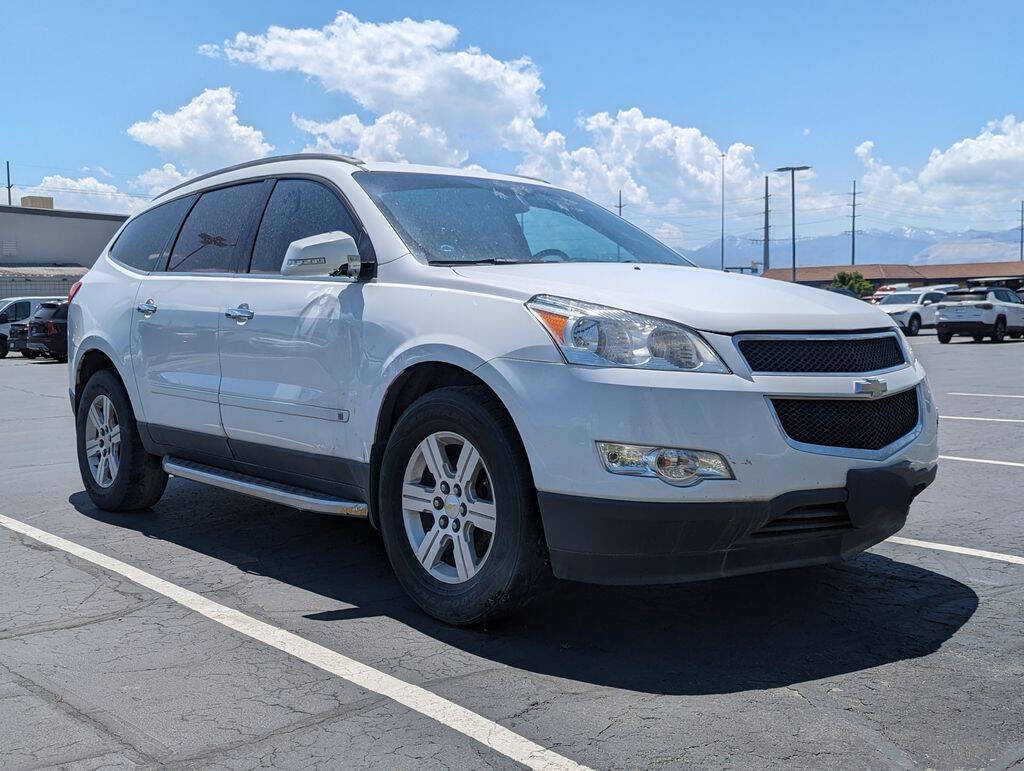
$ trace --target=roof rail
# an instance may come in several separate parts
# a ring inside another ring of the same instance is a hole
[[[509,176],[521,178],[539,182],[546,184],[552,184],[545,179],[533,176],[516,173],[506,172],[498,172],[506,175],[504,176]]]
[[[363,165],[363,161],[353,157],[339,154],[321,153],[299,153],[286,155],[266,157],[222,168],[194,177],[176,185],[155,196],[152,200],[156,200],[168,194],[185,186],[225,173],[274,162],[296,160],[334,160],[355,165]]]

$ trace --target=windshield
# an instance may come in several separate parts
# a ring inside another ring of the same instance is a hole
[[[623,262],[692,265],[689,261],[628,222],[576,194],[532,184],[452,175],[403,172],[358,172],[353,175],[414,253],[431,263],[445,264],[554,262]]]
[[[910,304],[917,303],[920,297],[920,293],[902,293],[898,294],[891,294],[882,299],[880,304]]]

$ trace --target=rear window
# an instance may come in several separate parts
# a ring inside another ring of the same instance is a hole
[[[166,258],[171,240],[195,196],[187,196],[159,206],[143,213],[127,224],[110,250],[111,257],[119,262],[142,271],[148,272],[159,269]]]
[[[976,302],[984,301],[988,299],[988,292],[970,292],[968,293],[951,293],[946,295],[945,300],[952,302],[963,302],[967,301]]]
[[[901,293],[897,294],[891,294],[883,298],[880,304],[912,304],[917,303],[920,296],[918,293]]]
[[[37,309],[33,318],[38,320],[57,319],[66,319],[67,315],[67,303],[46,302],[40,305]]]

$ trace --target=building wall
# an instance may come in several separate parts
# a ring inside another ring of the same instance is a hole
[[[16,206],[0,206],[0,265],[38,265],[69,264],[90,267],[125,219],[126,215],[115,215],[29,208]]]

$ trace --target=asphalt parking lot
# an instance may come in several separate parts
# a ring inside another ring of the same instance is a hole
[[[933,333],[912,340],[928,371],[940,414],[942,460],[937,481],[917,499],[902,537],[932,545],[887,542],[842,565],[675,587],[616,589],[563,584],[521,614],[484,629],[449,629],[418,612],[393,579],[380,543],[365,523],[303,513],[174,479],[152,512],[119,516],[94,509],[82,489],[75,460],[64,364],[11,357],[0,361],[0,515],[69,541],[73,550],[0,526],[0,766],[93,768],[115,766],[473,768],[580,764],[594,768],[708,767],[1008,768],[1024,761],[1024,342],[939,345]],[[73,552],[85,548],[169,583],[148,585]]]

